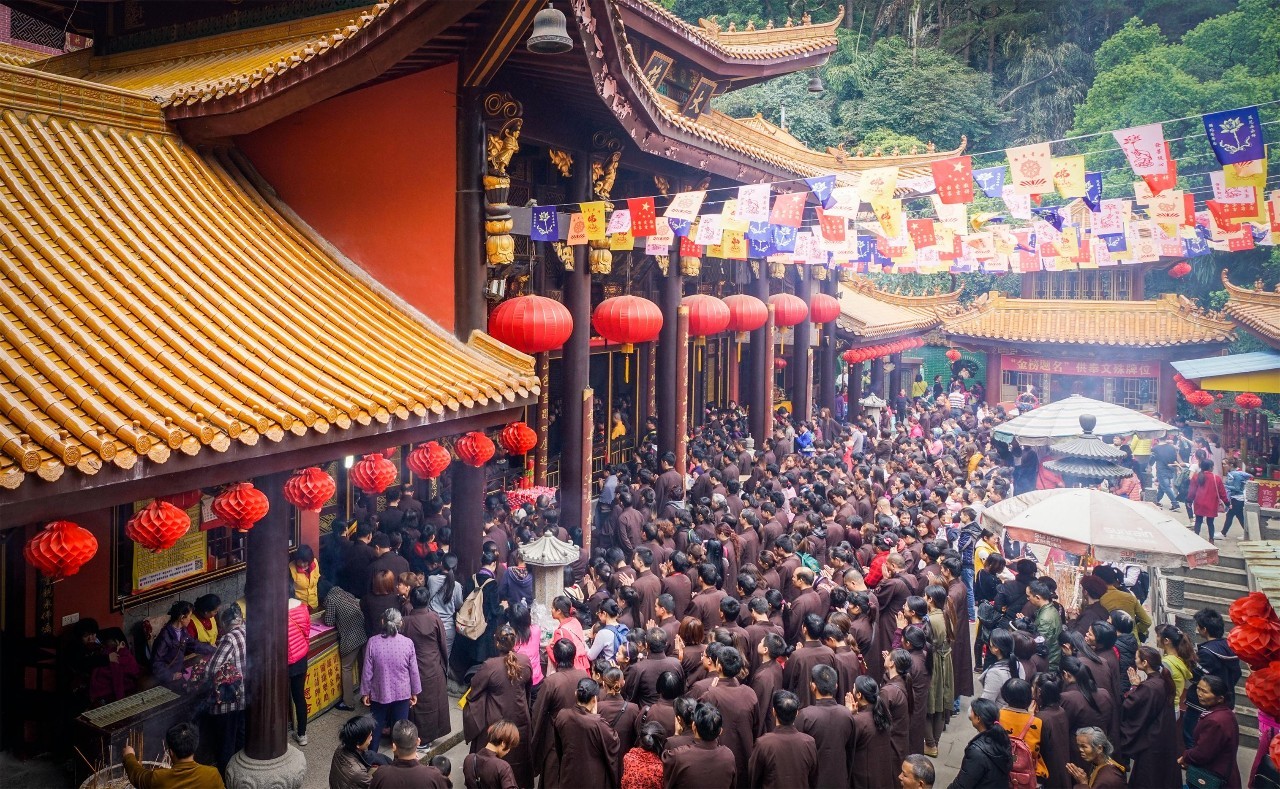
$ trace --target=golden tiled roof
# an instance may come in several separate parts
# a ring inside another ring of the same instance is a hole
[[[869,279],[861,276],[842,282],[840,295],[841,315],[837,320],[837,328],[851,335],[858,341],[871,341],[908,333],[920,333],[928,331],[940,325],[939,312],[957,303],[960,290],[944,294],[920,296],[895,294],[879,290]]]
[[[95,56],[90,48],[51,59],[41,67],[47,71],[138,92],[154,97],[161,105],[192,104],[247,91],[313,60],[359,36],[397,0],[384,0],[358,12],[346,11],[119,54]]]
[[[1273,291],[1266,291],[1260,282],[1256,282],[1253,289],[1232,284],[1228,277],[1228,270],[1224,269],[1221,275],[1223,284],[1228,293],[1228,298],[1224,310],[1235,322],[1253,334],[1274,347],[1280,348],[1280,289]]]
[[[698,26],[688,23],[654,0],[623,0],[623,5],[638,12],[646,14],[680,33],[688,40],[701,44],[726,60],[766,60],[792,57],[833,49],[839,44],[835,33],[844,15],[844,7],[840,7],[835,18],[827,22],[815,24],[801,20],[799,24],[793,22],[788,26],[763,27],[749,30],[729,30],[713,19],[700,19]]]
[[[524,397],[538,391],[531,360],[478,333],[467,345],[384,294],[351,264],[336,259],[271,208],[231,150],[201,155],[165,128],[161,109],[147,97],[20,68],[0,66],[0,395],[0,487],[17,488],[28,474],[54,481],[69,467],[94,475],[105,463],[128,469],[141,460],[163,464],[172,453],[224,452],[234,442],[253,444],[396,419],[417,419]]]
[[[33,50],[10,43],[0,41],[0,64],[18,66],[23,66],[50,57],[46,53]]]
[[[1203,312],[1184,297],[1167,293],[1155,299],[1140,301],[1113,301],[1011,298],[994,291],[979,298],[967,309],[956,308],[944,314],[942,320],[944,331],[952,336],[1020,342],[1096,345],[1142,348],[1204,343],[1225,343],[1234,340],[1233,324]]]

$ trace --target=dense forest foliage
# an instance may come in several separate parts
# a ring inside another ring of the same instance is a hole
[[[1054,155],[1088,153],[1088,170],[1105,172],[1105,197],[1132,196],[1132,176],[1108,131],[1151,122],[1187,118],[1164,126],[1179,168],[1180,188],[1194,192],[1199,205],[1209,195],[1208,171],[1218,169],[1198,115],[1202,113],[1280,100],[1280,0],[1075,0],[844,0],[665,0],[675,13],[690,21],[714,16],[721,25],[797,21],[807,12],[816,21],[831,19],[844,6],[839,49],[818,72],[826,89],[818,95],[807,91],[811,74],[794,74],[727,94],[716,101],[721,110],[740,117],[760,112],[814,148],[843,145],[848,151],[908,151],[932,141],[941,151],[956,147],[964,134],[976,168],[1004,163],[1004,147],[1090,135],[1054,144]],[[1261,277],[1270,287],[1280,279],[1280,253],[1264,246],[1252,252],[1217,253],[1197,261],[1192,275],[1177,282],[1158,269],[1149,274],[1148,293],[1179,291],[1214,309],[1225,299],[1218,272],[1229,266],[1233,282],[1250,283]],[[1269,138],[1280,139],[1280,103],[1260,110]],[[929,216],[927,204],[908,205],[909,213]],[[966,289],[990,286],[993,278],[984,277]],[[1280,155],[1271,145],[1272,173]]]

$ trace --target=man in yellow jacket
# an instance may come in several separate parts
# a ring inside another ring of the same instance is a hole
[[[1109,566],[1102,566],[1095,569],[1093,573],[1107,583],[1108,588],[1099,601],[1108,612],[1119,609],[1128,613],[1133,617],[1135,624],[1135,633],[1140,644],[1145,642],[1152,623],[1151,616],[1132,593],[1120,587],[1120,572]]]
[[[225,789],[224,782],[215,767],[197,763],[193,757],[199,743],[197,728],[189,723],[179,723],[170,728],[165,735],[166,747],[171,758],[172,766],[167,768],[147,768],[140,762],[131,746],[126,745],[123,749],[123,763],[130,783],[137,789]]]

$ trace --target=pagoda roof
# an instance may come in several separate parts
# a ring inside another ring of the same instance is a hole
[[[943,332],[953,337],[1025,343],[1038,343],[1148,348],[1170,347],[1189,344],[1218,344],[1232,342],[1235,337],[1231,322],[1206,313],[1184,297],[1174,294],[1165,294],[1156,299],[1137,301],[1011,298],[1001,292],[993,291],[978,298],[967,308],[957,308],[942,316]]]
[[[842,283],[840,290],[841,315],[837,320],[837,328],[856,342],[874,341],[909,333],[923,333],[940,326],[939,312],[958,303],[959,289],[950,293],[920,296],[897,294],[881,291],[867,278],[860,277]]]
[[[1224,269],[1221,274],[1224,287],[1227,291],[1228,297],[1224,310],[1238,325],[1272,347],[1280,349],[1280,289],[1273,291],[1266,291],[1259,280],[1252,289],[1231,283],[1228,277],[1228,270]]]
[[[629,30],[657,42],[669,51],[675,51],[692,59],[711,74],[736,81],[754,81],[823,64],[838,45],[836,31],[845,15],[842,5],[833,20],[815,24],[802,17],[801,23],[730,31],[714,19],[699,19],[696,25],[687,22],[654,0],[617,0],[622,20]]]
[[[53,482],[69,471],[72,491],[158,474],[185,473],[242,456],[234,447],[259,445],[253,457],[296,450],[351,439],[385,440],[385,433],[511,407],[539,390],[531,359],[477,332],[464,344],[379,286],[261,192],[252,168],[231,148],[199,153],[169,129],[161,109],[149,96],[22,68],[0,66],[0,259],[0,391],[6,406],[0,414],[0,487],[30,492],[35,479]]]

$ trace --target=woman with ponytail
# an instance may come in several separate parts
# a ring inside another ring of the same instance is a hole
[[[519,787],[533,786],[533,764],[529,745],[533,740],[528,698],[531,685],[532,671],[528,658],[516,651],[517,635],[509,623],[496,627],[493,639],[495,655],[484,661],[471,679],[463,713],[464,735],[474,754],[486,745],[485,735],[490,725],[503,720],[513,723],[519,731],[519,742],[502,758],[510,765]]]
[[[996,702],[983,698],[977,698],[970,703],[969,720],[978,733],[966,746],[959,774],[947,789],[1006,789],[1009,785],[1009,773],[1014,759],[1008,734],[999,724],[1000,708]]]
[[[1060,666],[1063,683],[1060,700],[1060,705],[1067,715],[1069,731],[1074,732],[1084,728],[1095,727],[1107,733],[1109,740],[1117,741],[1118,731],[1113,732],[1116,715],[1115,701],[1108,690],[1098,687],[1091,669],[1080,657],[1064,655]],[[1091,769],[1087,761],[1073,748],[1071,752],[1072,762],[1082,769]]]
[[[1190,638],[1174,625],[1162,625],[1156,628],[1157,641],[1162,653],[1163,664],[1173,677],[1175,689],[1174,698],[1174,707],[1180,711],[1185,710],[1187,701],[1194,701],[1195,692],[1192,680],[1197,664],[1195,648]]]
[[[1022,678],[1022,672],[1014,650],[1014,640],[1011,631],[999,627],[990,634],[988,650],[994,661],[980,676],[981,691],[980,697],[998,703],[1000,691],[1006,681],[1012,678]]]
[[[845,703],[854,713],[854,724],[851,745],[850,775],[852,789],[879,789],[894,785],[901,762],[894,750],[891,731],[892,719],[890,711],[880,695],[880,688],[871,676],[863,674],[855,680],[854,689],[846,698]]]
[[[1134,667],[1129,668],[1130,688],[1122,704],[1120,751],[1134,762],[1129,785],[1137,789],[1164,789],[1182,785],[1182,779],[1177,762],[1178,744],[1174,704],[1174,682],[1157,649],[1143,645],[1137,650]]]

